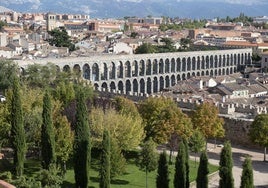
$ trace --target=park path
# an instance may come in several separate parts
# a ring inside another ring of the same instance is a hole
[[[260,188],[268,188],[268,162],[263,162],[263,153],[260,151],[249,149],[243,148],[245,147],[236,146],[232,146],[233,164],[233,174],[234,178],[235,188],[239,188],[240,186],[241,177],[242,173],[242,165],[246,155],[247,155],[251,156],[253,169],[254,179],[254,183],[255,187]],[[209,143],[208,146],[208,150],[209,162],[212,164],[219,165],[220,153],[222,148],[220,147],[216,147],[215,149],[214,144]],[[214,188],[218,187],[219,181],[219,175],[214,175],[211,180],[210,178],[209,185],[210,188]]]

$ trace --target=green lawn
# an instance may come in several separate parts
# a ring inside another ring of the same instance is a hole
[[[123,187],[128,188],[140,188],[145,187],[146,180],[145,176],[145,172],[139,170],[139,168],[134,164],[134,159],[129,159],[125,174],[117,178],[111,182],[111,188],[119,188]],[[25,174],[27,177],[31,177],[35,178],[40,171],[41,167],[40,162],[36,160],[27,160],[25,166]],[[98,188],[99,186],[99,181],[97,168],[97,164],[98,160],[93,159],[93,163],[90,172],[90,187],[93,188],[93,187]],[[62,188],[71,188],[75,187],[74,184],[74,173],[72,168],[68,168]],[[195,161],[190,161],[190,181],[194,181],[196,177],[198,166],[198,162],[195,168]],[[155,188],[156,175],[156,171],[155,171],[148,174],[148,188]],[[173,187],[174,167],[176,166],[174,165],[169,165],[170,177],[170,187]],[[7,166],[10,166],[9,161],[4,161],[6,162],[0,160],[0,168],[1,166],[0,172],[3,172],[3,168],[7,170]],[[218,166],[209,165],[210,173],[214,172],[218,170]]]
[[[127,165],[126,174],[123,175],[119,177],[111,182],[111,187],[114,188],[123,188],[121,187],[130,188],[140,188],[145,187],[146,180],[145,177],[145,172],[139,170],[139,169],[135,164],[131,163]],[[70,188],[74,187],[74,174],[73,170],[68,170],[65,179],[64,184],[62,187],[66,188]],[[90,170],[90,187],[94,188],[92,187],[98,188],[99,186],[98,182],[99,180],[98,176],[98,172],[94,170]],[[190,181],[194,181],[196,177],[198,167],[198,163],[196,168],[195,166],[194,161],[190,161]],[[155,171],[148,174],[148,186],[149,188],[153,188],[155,187],[156,175],[157,171]],[[174,169],[175,165],[173,164],[174,165],[169,165],[170,177],[170,187],[173,187],[173,180],[175,168]],[[218,170],[218,166],[209,165],[210,173],[214,172]]]

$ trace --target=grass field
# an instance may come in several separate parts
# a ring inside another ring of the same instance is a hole
[[[130,158],[132,159],[128,159],[128,163],[126,169],[126,173],[118,177],[111,182],[111,188],[145,188],[146,178],[145,172],[139,170],[139,168],[135,165],[134,158]],[[41,169],[40,161],[36,160],[27,160],[25,164],[25,172],[24,174],[28,177],[33,177],[33,178],[37,177]],[[92,158],[92,167],[90,170],[90,188],[98,188],[99,186],[98,167],[96,158]],[[74,181],[74,172],[71,167],[67,170],[62,187],[65,188],[75,188]],[[195,168],[195,161],[189,161],[190,165],[190,182],[194,181],[196,177],[198,166],[198,162]],[[156,171],[155,171],[148,174],[148,188],[154,188],[156,183],[155,184],[156,178]],[[173,180],[174,174],[175,168],[174,170],[175,164],[169,165],[170,179],[170,187],[173,187]],[[0,172],[3,172],[4,169],[10,168],[10,164],[8,161],[0,160]],[[213,165],[209,165],[210,173],[212,173],[218,170],[218,167]]]
[[[126,173],[123,175],[117,178],[111,182],[111,188],[143,188],[145,187],[146,179],[145,172],[139,170],[139,169],[133,162],[129,162],[127,166]],[[62,187],[67,188],[73,188],[74,186],[74,173],[71,169],[67,171],[67,172],[64,183]],[[90,175],[90,187],[98,188],[99,187],[99,183],[98,172],[92,169],[91,168]],[[194,161],[189,161],[190,165],[190,180],[191,182],[195,180],[197,172],[198,167],[198,163],[195,168],[195,164]],[[148,187],[151,188],[155,188],[156,186],[156,171],[155,171],[148,174]],[[174,163],[173,165],[169,165],[170,179],[170,187],[173,187],[173,180],[175,168],[175,167]],[[213,165],[209,165],[210,174],[218,170],[218,167]]]

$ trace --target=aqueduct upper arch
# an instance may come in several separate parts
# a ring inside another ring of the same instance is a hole
[[[79,71],[84,79],[91,81],[95,88],[100,90],[119,91],[122,93],[150,94],[156,92],[158,92],[167,87],[175,85],[180,80],[187,79],[193,76],[213,76],[228,75],[240,71],[243,66],[251,63],[252,49],[236,49],[232,50],[202,51],[152,54],[122,55],[109,55],[85,57],[48,59],[23,61],[21,60],[16,61],[20,67],[25,67],[29,64],[45,64],[49,62],[58,66],[61,71]]]

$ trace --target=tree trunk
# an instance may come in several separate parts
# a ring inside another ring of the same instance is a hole
[[[146,188],[148,188],[148,176],[147,178],[148,174],[148,171],[146,169]]]
[[[264,147],[264,162],[266,162],[266,147]]]

